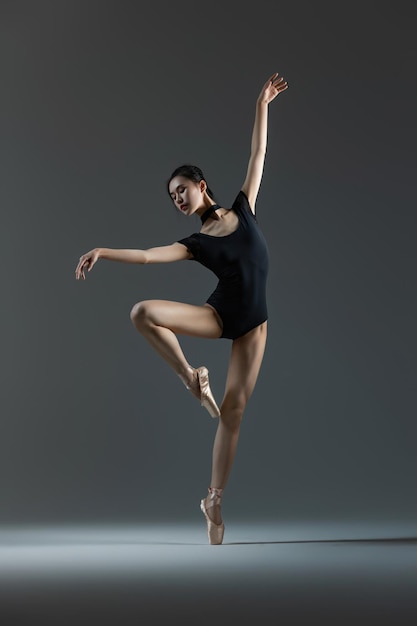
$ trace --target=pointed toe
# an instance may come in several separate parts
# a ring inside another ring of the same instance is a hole
[[[223,541],[225,527],[223,522],[217,524],[211,520],[208,514],[207,509],[215,505],[220,505],[223,489],[209,488],[209,494],[207,498],[201,500],[200,504],[200,508],[206,518],[208,538],[210,545],[221,545]]]

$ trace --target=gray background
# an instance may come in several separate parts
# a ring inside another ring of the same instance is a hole
[[[270,245],[269,338],[261,373],[244,418],[237,456],[226,491],[224,513],[230,519],[415,519],[416,433],[415,159],[416,55],[412,2],[255,2],[245,7],[239,2],[192,2],[67,1],[3,2],[0,7],[2,99],[1,183],[2,317],[0,515],[1,522],[192,520],[209,483],[212,446],[216,425],[133,327],[128,315],[134,302],[154,297],[202,304],[217,282],[205,268],[190,262],[145,267],[100,261],[82,283],[73,274],[80,255],[94,247],[139,248],[168,244],[199,229],[198,220],[177,215],[165,191],[165,181],[176,166],[188,161],[200,165],[223,206],[230,206],[245,177],[256,98],[266,78],[278,70],[290,85],[270,106],[267,160],[257,205],[258,219]],[[181,338],[190,363],[209,366],[213,391],[221,399],[231,342]]]

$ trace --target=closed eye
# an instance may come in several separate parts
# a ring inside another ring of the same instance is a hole
[[[179,191],[177,192],[181,193],[186,189],[184,188],[182,188],[177,190]],[[172,201],[173,200],[175,200],[175,194],[171,194]]]

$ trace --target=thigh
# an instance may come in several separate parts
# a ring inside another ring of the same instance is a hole
[[[147,300],[136,305],[138,314],[152,321],[155,325],[167,328],[177,334],[181,334],[206,338],[219,338],[222,333],[222,328],[218,321],[215,313],[211,307],[194,305],[172,301],[160,300]]]
[[[225,393],[223,403],[227,403],[231,407],[235,407],[244,408],[254,389],[259,373],[265,350],[267,334],[267,321],[260,325],[243,336],[233,341],[226,383]]]

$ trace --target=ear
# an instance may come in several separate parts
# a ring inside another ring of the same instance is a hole
[[[207,185],[205,181],[203,180],[201,180],[199,184],[200,184],[200,189],[201,193],[204,193],[206,191]]]

